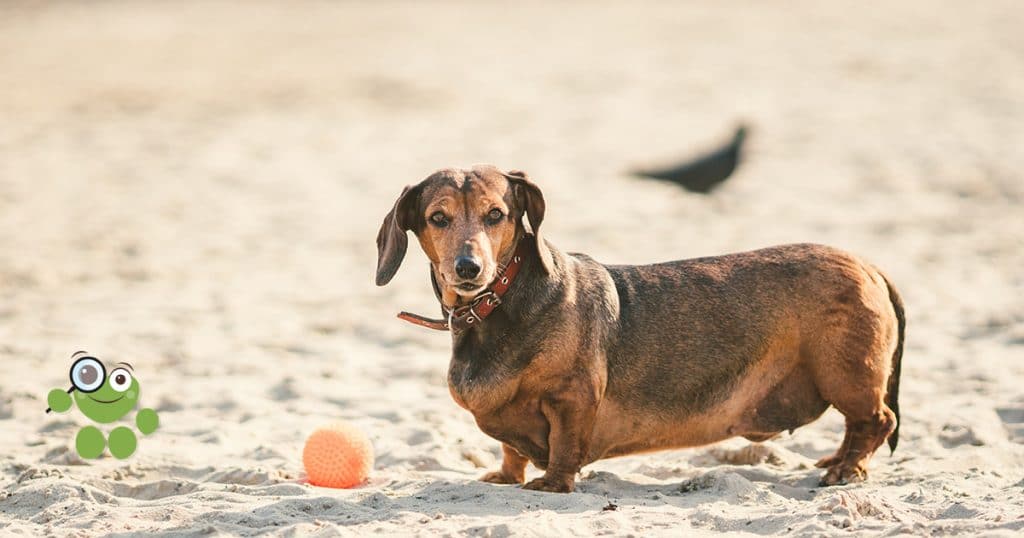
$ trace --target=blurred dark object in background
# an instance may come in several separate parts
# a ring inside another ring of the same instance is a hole
[[[724,147],[672,167],[654,170],[641,170],[633,172],[636,176],[669,181],[680,185],[690,191],[707,194],[732,174],[740,162],[741,148],[747,134],[747,127],[742,124],[737,129],[730,142]]]

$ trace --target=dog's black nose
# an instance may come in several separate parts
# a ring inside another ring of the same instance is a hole
[[[477,259],[469,256],[460,256],[455,259],[455,269],[458,276],[462,278],[469,279],[474,278],[480,274],[481,267]]]

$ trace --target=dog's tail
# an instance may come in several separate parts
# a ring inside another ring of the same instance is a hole
[[[888,438],[888,445],[893,453],[898,445],[900,422],[901,424],[898,400],[902,357],[905,337],[905,318],[904,305],[901,297],[890,281],[882,274],[887,286],[889,297],[897,319],[897,344],[892,359],[891,372],[888,382],[885,403],[894,412],[897,422],[896,426]]]

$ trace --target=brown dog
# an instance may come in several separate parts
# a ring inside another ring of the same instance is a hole
[[[898,387],[904,328],[903,305],[895,289],[876,268],[841,250],[812,244],[789,245],[742,253],[640,266],[605,266],[584,255],[562,253],[540,237],[546,206],[540,189],[521,172],[504,173],[489,165],[467,170],[445,169],[404,190],[384,220],[378,236],[377,285],[387,284],[396,272],[407,249],[406,230],[413,231],[431,262],[433,284],[446,319],[432,320],[405,313],[399,316],[425,326],[452,331],[453,352],[448,379],[453,399],[472,413],[482,431],[503,443],[503,466],[481,478],[494,483],[522,483],[528,460],[546,472],[524,488],[568,493],[581,467],[598,459],[654,450],[705,445],[738,435],[759,442],[815,420],[832,404],[846,417],[846,437],[836,453],[817,462],[826,469],[823,486],[864,480],[868,459],[887,438],[893,450],[898,440]]]

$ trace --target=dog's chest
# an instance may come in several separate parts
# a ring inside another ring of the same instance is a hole
[[[547,425],[540,410],[540,399],[537,391],[523,385],[523,376],[504,372],[495,368],[477,369],[453,359],[449,374],[449,388],[455,402],[472,413],[477,424],[483,432],[491,437],[511,446],[539,466],[546,465],[548,454],[546,435]]]
[[[449,388],[454,400],[462,407],[472,412],[477,416],[488,413],[512,400],[518,391],[522,376],[522,365],[518,364],[515,347],[488,339],[472,340],[468,338],[455,344],[449,367],[448,378]]]
[[[457,404],[477,415],[488,413],[511,399],[515,394],[517,384],[515,378],[504,374],[498,368],[461,359],[457,356],[452,359],[449,369],[448,382],[450,393]]]

